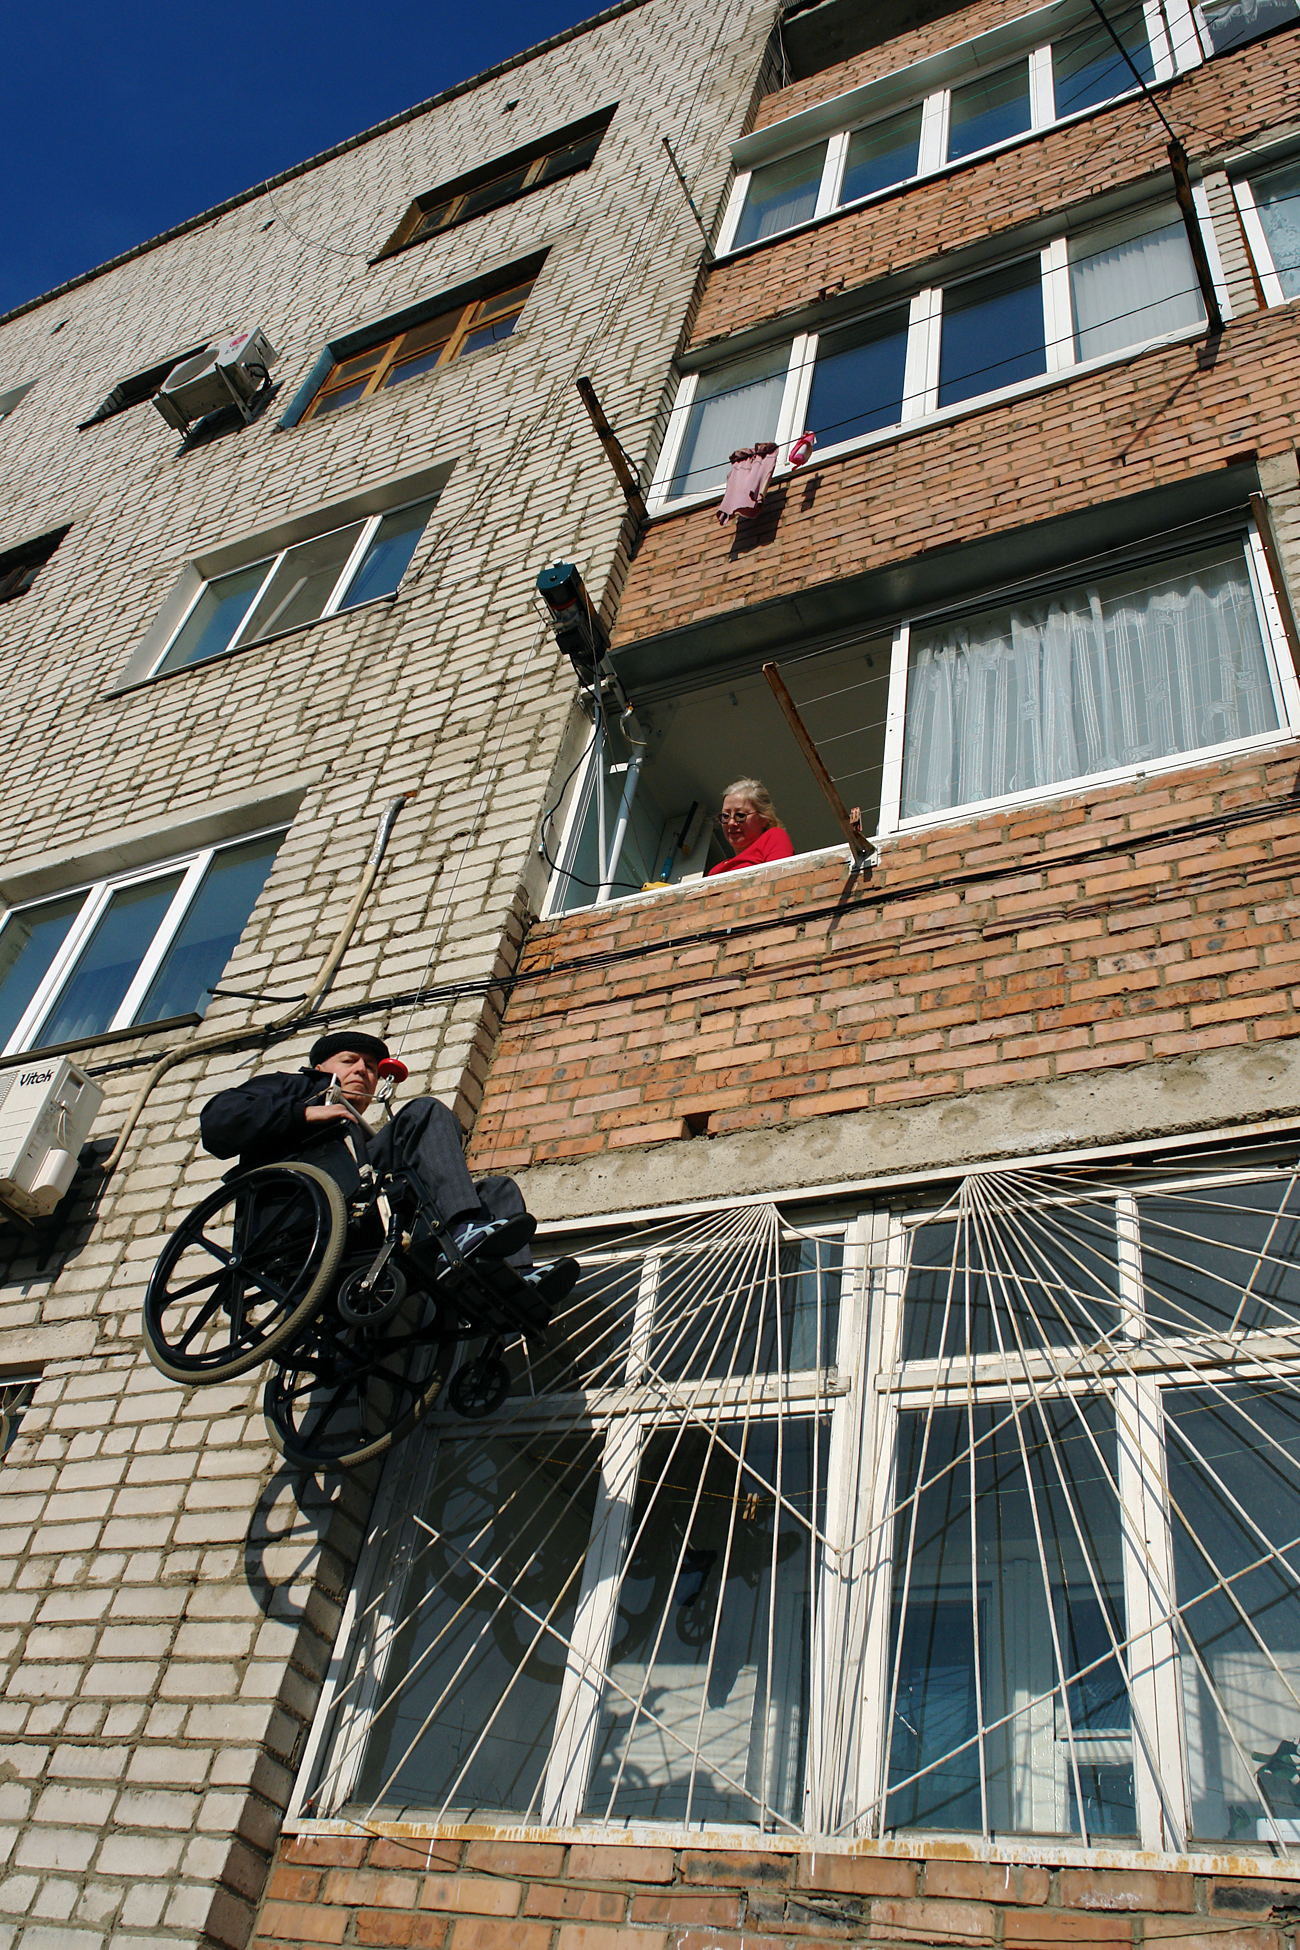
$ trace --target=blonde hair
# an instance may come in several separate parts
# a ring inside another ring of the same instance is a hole
[[[766,827],[780,826],[781,821],[766,786],[757,778],[740,778],[725,788],[723,799],[729,796],[739,796],[750,802]]]

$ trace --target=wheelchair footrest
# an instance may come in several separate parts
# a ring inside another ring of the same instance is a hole
[[[550,1319],[550,1309],[528,1281],[504,1261],[471,1260],[445,1266],[437,1278],[436,1293],[451,1302],[471,1322],[473,1329],[507,1338],[520,1334],[530,1341],[543,1339]]]

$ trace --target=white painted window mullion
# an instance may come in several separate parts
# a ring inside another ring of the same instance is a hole
[[[718,234],[716,256],[722,256],[730,250],[741,218],[752,177],[752,170],[739,172],[733,182]]]
[[[849,130],[842,130],[830,137],[827,147],[827,152],[814,216],[820,219],[838,206],[839,192],[849,140]]]
[[[1271,652],[1268,662],[1275,686],[1275,697],[1281,722],[1293,730],[1300,730],[1300,686],[1259,531],[1252,519],[1248,525],[1245,551],[1248,570],[1261,615],[1265,640]]]
[[[878,832],[882,835],[895,831],[899,825],[910,628],[905,621],[896,632],[892,649],[882,771],[881,799]]]
[[[778,446],[777,472],[789,472],[788,455],[790,444],[806,427],[808,406],[818,345],[818,334],[796,335],[792,344],[789,365],[779,413],[775,438]]]
[[[1070,298],[1068,247],[1066,238],[1062,237],[1052,240],[1041,252],[1042,284],[1047,372],[1052,373],[1067,371],[1074,363],[1073,323]]]
[[[1204,183],[1193,186],[1193,199],[1211,273],[1212,282],[1222,316],[1226,322],[1233,316],[1230,298],[1208,195]]]
[[[1049,44],[1031,50],[1029,57],[1029,77],[1031,126],[1039,130],[1049,126],[1056,120],[1052,50]]]
[[[18,1052],[33,1041],[36,1031],[52,1005],[104,909],[110,893],[107,884],[101,882],[87,890],[87,897],[66,938],[15,1029],[6,1048],[6,1053]]]
[[[945,88],[926,98],[923,106],[918,155],[917,174],[921,176],[941,168],[946,159],[950,95]]]
[[[232,651],[240,642],[252,619],[255,615],[271,581],[288,552],[286,548],[270,560],[266,574],[249,603],[238,628],[234,633],[225,648]]]
[[[941,325],[942,293],[938,288],[926,288],[914,295],[910,307],[901,419],[905,423],[937,410],[939,354]]]
[[[1283,304],[1286,300],[1279,276],[1274,268],[1272,254],[1257,209],[1249,180],[1243,179],[1233,181],[1233,188],[1250,252],[1256,268],[1267,305],[1271,306]]]
[[[1174,68],[1179,74],[1203,64],[1205,56],[1193,11],[1187,0],[1166,0],[1163,9],[1163,25],[1169,41]]]
[[[346,594],[378,530],[384,516],[377,514],[372,516],[364,523],[360,534],[321,613],[322,617],[332,615]]]
[[[109,1027],[115,1029],[130,1024],[179,928],[216,850],[206,849],[196,857],[187,870],[165,914]]]
[[[871,1252],[875,1265],[867,1343],[868,1361],[861,1410],[862,1450],[860,1466],[869,1504],[869,1519],[857,1534],[866,1536],[854,1577],[860,1580],[859,1606],[863,1630],[859,1688],[862,1702],[857,1748],[850,1776],[848,1813],[856,1817],[855,1833],[862,1836],[880,1835],[884,1826],[885,1762],[892,1693],[890,1651],[895,1523],[891,1521],[896,1495],[898,1404],[895,1394],[875,1384],[895,1368],[901,1341],[906,1232],[899,1216],[883,1211],[872,1224]]]
[[[673,476],[698,384],[698,376],[695,372],[681,376],[647,499],[648,509],[652,512],[663,505],[667,497],[667,490]]]

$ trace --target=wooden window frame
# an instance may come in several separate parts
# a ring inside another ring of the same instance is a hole
[[[343,354],[334,364],[303,413],[299,424],[305,423],[325,407],[324,403],[339,393],[350,390],[365,373],[363,389],[350,404],[358,404],[385,389],[394,367],[404,362],[400,356],[406,343],[425,334],[436,345],[430,329],[450,319],[447,337],[429,371],[439,370],[463,355],[466,343],[475,331],[487,325],[511,320],[511,329],[528,302],[535,278],[476,299],[405,329],[362,350]],[[500,300],[521,291],[517,303],[501,307]],[[422,347],[412,344],[409,357],[416,357]],[[370,361],[368,373],[363,361]]]

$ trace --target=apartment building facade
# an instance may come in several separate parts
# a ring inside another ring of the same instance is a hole
[[[745,1943],[1190,1943],[1277,1950],[1294,1936],[1300,1830],[1296,1302],[1295,790],[1298,743],[1300,23],[1293,5],[1026,6],[1023,0],[862,10],[827,1],[785,15],[772,85],[740,138],[691,325],[669,375],[669,414],[613,631],[614,698],[542,839],[554,871],[506,1004],[469,1148],[477,1169],[511,1172],[584,1279],[543,1357],[515,1355],[509,1400],[481,1431],[436,1416],[381,1488],[259,1925],[259,1942],[422,1942],[549,1950],[740,1950]],[[759,775],[774,794],[793,856],[732,876],[711,818],[729,781]],[[754,516],[718,525],[732,455],[773,443],[776,475]],[[774,664],[863,839],[848,844],[762,667]]]
[[[628,563],[628,506],[573,384],[584,374],[629,443],[652,444],[702,245],[662,139],[706,204],[721,196],[771,28],[767,8],[742,0],[695,8],[632,0],[154,240],[0,320],[0,633],[4,662],[0,1091],[71,1057],[104,1093],[87,1158],[54,1223],[0,1227],[0,1344],[5,1408],[0,1940],[14,1947],[247,1941],[374,1494],[373,1474],[316,1481],[286,1467],[267,1439],[256,1372],[206,1390],[174,1387],[143,1358],[140,1300],[163,1242],[224,1170],[199,1147],[197,1110],[216,1089],[265,1067],[297,1069],[320,1029],[352,1024],[390,1037],[412,1071],[407,1094],[433,1093],[473,1122],[507,973],[545,884],[535,830],[576,754],[573,675],[536,608],[535,577],[555,557],[573,558],[609,615]]]

